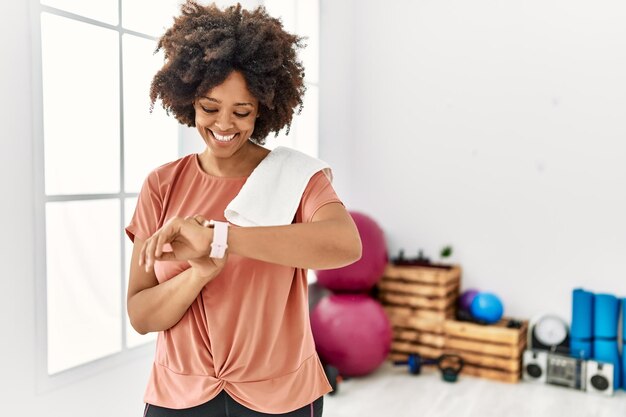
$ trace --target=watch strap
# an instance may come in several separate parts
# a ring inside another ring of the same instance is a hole
[[[211,250],[209,256],[213,258],[223,258],[228,247],[227,243],[228,231],[229,223],[220,221],[210,220],[209,225],[213,227],[213,240],[211,244]]]

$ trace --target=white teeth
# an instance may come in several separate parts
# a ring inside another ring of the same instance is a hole
[[[213,131],[211,131],[213,135],[218,141],[222,141],[226,142],[231,140],[234,138],[235,134],[234,134],[227,136],[222,136],[218,134]]]

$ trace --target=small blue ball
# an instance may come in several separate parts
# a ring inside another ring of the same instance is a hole
[[[474,297],[470,306],[470,314],[476,319],[490,324],[498,322],[502,318],[503,312],[503,305],[499,297],[491,293],[480,292]]]

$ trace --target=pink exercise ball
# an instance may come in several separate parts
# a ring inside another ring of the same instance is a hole
[[[364,214],[356,212],[350,212],[358,230],[362,244],[362,255],[361,259],[347,266],[341,268],[316,271],[317,279],[319,284],[333,291],[344,292],[366,292],[374,286],[382,276],[388,261],[387,250],[383,231],[377,223],[370,217]]]
[[[320,300],[311,315],[311,325],[318,353],[322,361],[337,368],[340,374],[344,376],[362,376],[374,371],[387,357],[390,351],[392,338],[392,331],[390,322],[385,312],[379,303],[364,294],[334,294]]]

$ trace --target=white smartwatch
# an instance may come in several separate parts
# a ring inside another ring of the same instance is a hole
[[[211,244],[211,250],[209,256],[212,258],[223,258],[228,247],[227,243],[228,231],[229,223],[220,221],[210,220],[208,225],[213,227],[213,240]]]

